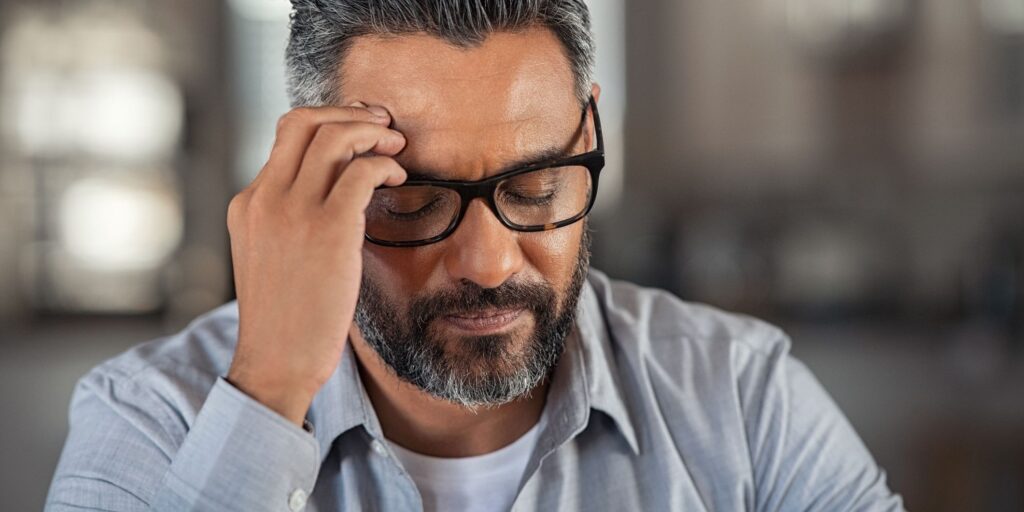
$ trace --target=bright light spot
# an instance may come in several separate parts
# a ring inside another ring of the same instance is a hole
[[[1010,35],[1017,34],[1024,34],[1024,0],[982,0],[980,5],[982,17],[986,25],[994,31]]]
[[[150,184],[138,185],[102,178],[86,178],[71,185],[64,194],[60,203],[59,220],[59,232],[61,243],[69,254],[91,269],[103,271],[136,271],[158,267],[170,256],[180,241],[183,229],[182,212],[176,197],[166,188]]]
[[[183,122],[183,99],[176,85],[160,73],[140,70],[82,72],[64,75],[46,71],[37,71],[24,77],[13,102],[16,135],[25,151],[38,155],[58,155],[79,151],[95,156],[120,161],[136,162],[170,157],[175,150]]]
[[[73,91],[78,97],[78,103],[81,107],[75,120],[77,140],[83,150],[98,155],[133,160],[143,160],[169,156],[174,150],[182,125],[183,102],[178,89],[166,76],[155,72],[122,70],[104,72],[98,71],[81,75],[74,85]]]

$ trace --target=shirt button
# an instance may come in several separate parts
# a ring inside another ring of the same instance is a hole
[[[290,494],[288,502],[289,507],[292,512],[297,512],[304,508],[307,502],[308,497],[306,492],[302,489],[296,489]]]
[[[378,440],[374,440],[371,444],[373,451],[377,454],[381,456],[386,456],[387,454],[386,450],[382,443]]]

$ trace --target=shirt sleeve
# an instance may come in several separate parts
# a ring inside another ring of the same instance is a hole
[[[319,466],[319,449],[314,437],[237,389],[222,378],[217,379],[190,426],[178,427],[184,420],[174,401],[133,383],[86,377],[76,388],[70,411],[70,431],[47,498],[46,510],[55,512],[88,510],[121,511],[273,511],[301,509],[315,482]]]
[[[788,341],[777,346],[775,351],[767,357],[768,363],[750,374],[749,389],[756,389],[748,402],[747,427],[755,480],[755,510],[764,512],[787,511],[904,511],[901,498],[888,488],[884,471],[878,467],[868,450],[837,406],[808,369],[801,362],[788,355]]]

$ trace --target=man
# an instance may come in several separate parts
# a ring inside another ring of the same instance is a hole
[[[841,414],[805,368],[788,356],[786,336],[765,324],[589,273],[586,215],[593,203],[603,156],[588,13],[582,0],[295,0],[288,60],[294,109],[281,119],[269,160],[253,183],[231,202],[228,213],[238,300],[199,319],[178,335],[141,346],[91,371],[79,384],[71,407],[71,431],[47,501],[49,510],[642,510],[900,510],[903,505]]]

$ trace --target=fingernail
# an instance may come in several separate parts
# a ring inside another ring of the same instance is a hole
[[[357,101],[352,103],[348,106],[353,107],[366,108],[367,106],[366,104],[360,101]]]
[[[372,113],[378,117],[385,118],[389,117],[389,113],[385,108],[378,106],[374,105],[374,106],[365,107]]]

